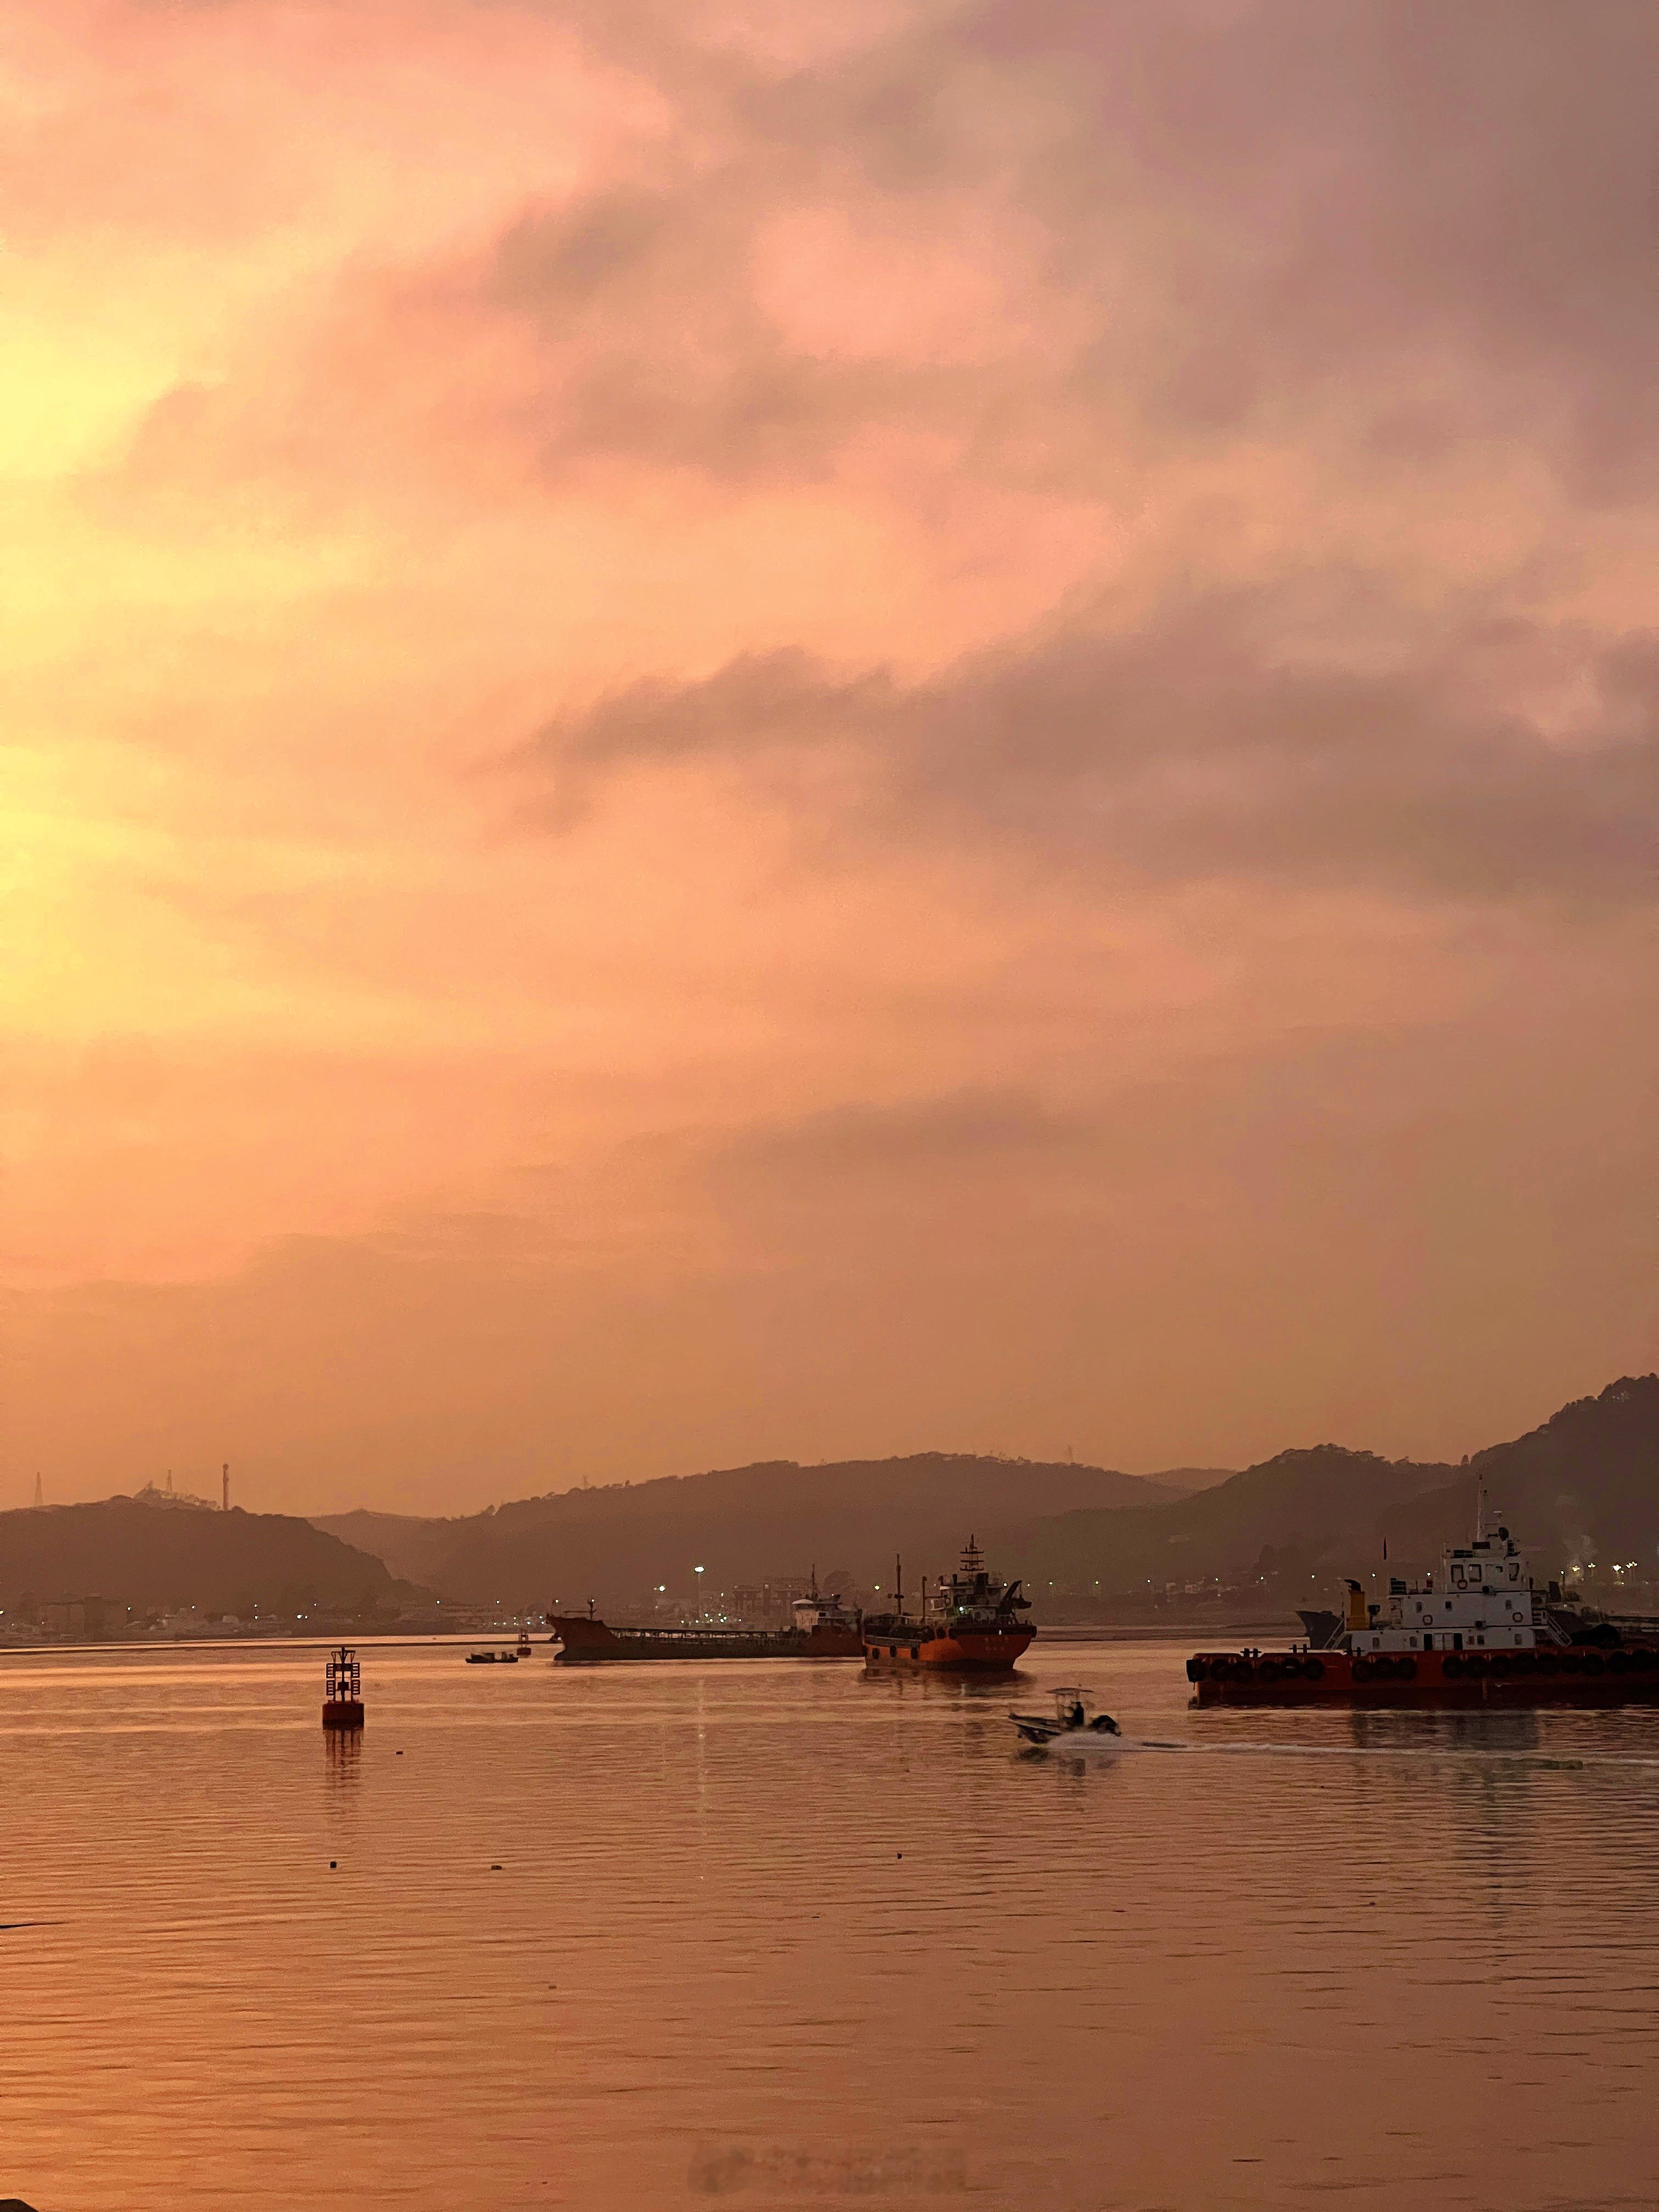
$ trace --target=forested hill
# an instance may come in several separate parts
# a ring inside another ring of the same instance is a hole
[[[1018,1565],[1042,1586],[1079,1594],[1129,1595],[1212,1578],[1328,1589],[1334,1577],[1378,1569],[1385,1541],[1394,1572],[1431,1568],[1445,1542],[1463,1540],[1473,1525],[1477,1481],[1484,1480],[1492,1509],[1510,1525],[1542,1577],[1598,1561],[1632,1561],[1652,1579],[1659,1551],[1659,1375],[1620,1378],[1597,1395],[1572,1402],[1523,1437],[1486,1449],[1459,1466],[1393,1461],[1329,1444],[1283,1453],[1194,1497],[1159,1508],[1034,1517],[1009,1537]]]
[[[1106,1599],[1213,1581],[1234,1588],[1261,1579],[1318,1581],[1328,1561],[1370,1562],[1379,1553],[1382,1516],[1426,1493],[1438,1494],[1457,1471],[1444,1463],[1395,1462],[1367,1452],[1327,1444],[1285,1451],[1205,1492],[1166,1506],[1104,1513],[1084,1510],[1034,1519],[1009,1533],[1011,1554],[1039,1589]]]
[[[383,1561],[298,1517],[231,1510],[167,1509],[120,1497],[100,1502],[0,1512],[0,1603],[10,1609],[27,1601],[98,1595],[143,1611],[193,1606],[200,1612],[271,1614],[313,1606],[345,1611],[392,1607],[418,1595],[397,1583]]]
[[[631,1604],[659,1585],[689,1603],[700,1564],[709,1591],[792,1572],[846,1571],[863,1589],[890,1583],[895,1553],[903,1553],[907,1583],[950,1566],[970,1529],[994,1553],[996,1565],[1030,1579],[1042,1604],[1113,1600],[1214,1583],[1267,1590],[1281,1600],[1328,1596],[1334,1579],[1380,1569],[1384,1540],[1395,1569],[1431,1566],[1443,1543],[1468,1532],[1478,1476],[1544,1575],[1600,1557],[1638,1560],[1650,1577],[1659,1545],[1659,1376],[1626,1377],[1563,1409],[1528,1435],[1489,1448],[1462,1464],[1396,1461],[1332,1443],[1291,1449],[1197,1491],[1094,1468],[940,1454],[806,1467],[783,1461],[646,1483],[572,1491],[453,1521],[351,1513],[319,1523],[452,1599],[521,1605]]]
[[[400,1516],[350,1514],[319,1519],[319,1528],[375,1549],[398,1569],[451,1597],[471,1601],[570,1605],[630,1600],[660,1583],[689,1601],[696,1587],[692,1569],[702,1564],[710,1590],[792,1572],[845,1571],[863,1588],[890,1581],[896,1552],[905,1557],[907,1578],[953,1566],[966,1536],[1031,1515],[1170,1500],[1176,1493],[1149,1480],[1094,1467],[966,1455],[921,1454],[904,1457],[805,1466],[784,1460],[641,1483],[578,1489],[514,1503],[468,1518],[424,1522]]]

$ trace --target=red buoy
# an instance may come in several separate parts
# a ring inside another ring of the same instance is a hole
[[[328,1729],[359,1729],[364,1725],[364,1707],[362,1700],[360,1665],[355,1650],[343,1644],[330,1655],[325,1666],[325,1687],[321,1724]]]

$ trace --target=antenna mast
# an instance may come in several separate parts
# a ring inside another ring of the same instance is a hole
[[[222,1510],[228,1513],[229,1509],[229,1469],[228,1463],[223,1463],[222,1467]]]

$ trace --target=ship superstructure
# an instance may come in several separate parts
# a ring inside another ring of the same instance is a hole
[[[1348,1607],[1340,1644],[1352,1654],[1533,1650],[1549,1626],[1526,1561],[1506,1526],[1489,1531],[1484,1493],[1478,1504],[1476,1532],[1469,1545],[1443,1549],[1438,1577],[1431,1574],[1419,1586],[1391,1577],[1387,1600],[1367,1603],[1358,1583],[1348,1583]]]
[[[1186,1665],[1200,1703],[1613,1703],[1659,1695],[1659,1639],[1635,1623],[1633,1634],[1601,1623],[1585,1638],[1553,1589],[1541,1595],[1518,1544],[1505,1525],[1492,1525],[1483,1492],[1471,1541],[1443,1548],[1438,1571],[1418,1583],[1392,1577],[1385,1599],[1368,1601],[1358,1582],[1348,1580],[1345,1615],[1304,1612],[1309,1641],[1288,1650],[1197,1652]]]
[[[884,1614],[865,1616],[862,1643],[867,1666],[968,1673],[1007,1673],[1035,1638],[1036,1626],[1021,1616],[1030,1610],[1018,1579],[1010,1583],[988,1570],[975,1538],[970,1534],[957,1572],[923,1588],[919,1613],[912,1615],[904,1609],[900,1577],[897,1609]]]

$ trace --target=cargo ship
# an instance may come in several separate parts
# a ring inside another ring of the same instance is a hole
[[[1611,1705],[1659,1697],[1659,1623],[1610,1621],[1563,1603],[1553,1584],[1541,1596],[1508,1528],[1490,1528],[1483,1494],[1471,1543],[1443,1549],[1439,1571],[1419,1584],[1392,1577],[1386,1601],[1367,1601],[1358,1582],[1349,1580],[1344,1614],[1304,1613],[1308,1641],[1287,1650],[1199,1652],[1186,1663],[1198,1705],[1404,1705],[1525,1706],[1548,1704]]]
[[[859,1658],[863,1653],[860,1611],[816,1592],[793,1601],[790,1623],[782,1628],[667,1628],[611,1626],[593,1616],[547,1616],[557,1662],[587,1663],[626,1661],[789,1658],[795,1659]]]
[[[901,1569],[896,1611],[863,1619],[863,1650],[867,1668],[947,1673],[1001,1674],[1009,1672],[1036,1636],[1036,1626],[1019,1617],[1030,1608],[1018,1579],[1010,1584],[988,1571],[975,1540],[970,1534],[957,1574],[942,1577],[931,1593],[924,1583],[921,1614],[914,1617],[904,1613]]]

